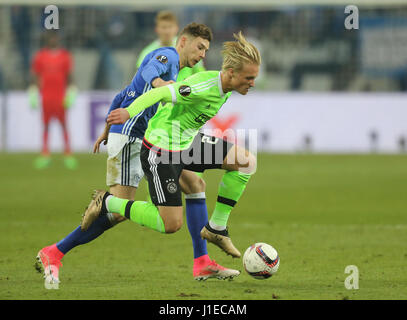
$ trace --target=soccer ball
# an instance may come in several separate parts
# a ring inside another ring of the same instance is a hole
[[[272,246],[265,243],[255,243],[248,248],[245,252],[243,258],[243,265],[247,273],[256,279],[266,279],[270,277],[278,271],[280,260],[277,252]]]

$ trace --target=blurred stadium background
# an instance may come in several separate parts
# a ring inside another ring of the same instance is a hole
[[[169,3],[160,0],[144,1],[119,0],[113,4],[108,1],[68,1],[54,1],[59,10],[59,24],[64,46],[72,52],[74,59],[74,80],[81,93],[69,116],[73,151],[87,151],[102,127],[104,114],[115,92],[127,85],[136,71],[136,59],[142,48],[155,39],[154,18],[158,10],[171,9],[177,16],[181,27],[192,21],[206,23],[214,31],[214,40],[204,62],[207,69],[218,69],[221,63],[220,54],[222,42],[231,39],[232,33],[241,30],[261,49],[263,62],[255,92],[243,98],[234,96],[218,116],[225,121],[232,116],[237,117],[234,128],[258,128],[259,150],[281,152],[309,151],[334,152],[405,152],[407,133],[405,122],[407,115],[407,2],[397,0],[381,1],[369,0],[352,2],[359,8],[359,29],[347,30],[344,26],[346,1],[312,0],[284,1],[234,1],[230,4],[209,0],[194,4],[190,1],[179,0]],[[40,149],[40,114],[28,108],[25,91],[28,87],[31,58],[42,44],[46,1],[3,0],[0,5],[0,25],[1,151],[34,151]],[[61,139],[57,128],[51,131],[51,146],[53,150],[61,150]],[[252,117],[253,111],[260,117]]]

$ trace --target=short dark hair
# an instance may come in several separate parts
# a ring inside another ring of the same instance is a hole
[[[209,41],[210,42],[212,41],[213,35],[211,29],[207,26],[203,24],[200,24],[193,22],[184,27],[180,33],[178,39],[182,36],[185,35],[190,35],[196,37],[200,37]]]

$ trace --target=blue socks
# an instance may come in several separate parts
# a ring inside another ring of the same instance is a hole
[[[93,222],[87,231],[82,231],[80,226],[78,227],[63,239],[56,244],[57,248],[64,254],[65,254],[76,246],[84,244],[89,242],[100,236],[102,233],[112,227],[113,225],[109,218],[107,214],[103,214],[98,217],[98,219]]]
[[[186,205],[186,217],[188,229],[192,240],[193,247],[194,259],[204,255],[208,254],[206,240],[201,239],[200,232],[203,227],[208,223],[208,214],[206,205],[205,194],[204,192],[201,193],[185,195]]]

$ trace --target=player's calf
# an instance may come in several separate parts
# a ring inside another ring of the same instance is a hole
[[[177,231],[182,227],[183,221],[183,206],[156,206],[153,204],[143,201],[135,201],[119,198],[103,190],[95,190],[92,200],[87,208],[82,220],[81,227],[82,230],[86,231],[95,220],[99,217],[101,213],[114,213],[119,214],[124,217],[143,226],[145,226],[162,233],[173,233]]]
[[[124,221],[127,220],[127,219],[119,214],[116,213],[112,213],[112,216],[116,223],[119,223]]]
[[[159,206],[158,208],[160,216],[164,224],[165,232],[166,233],[174,233],[176,232],[182,227],[183,223],[183,207],[173,207]]]

